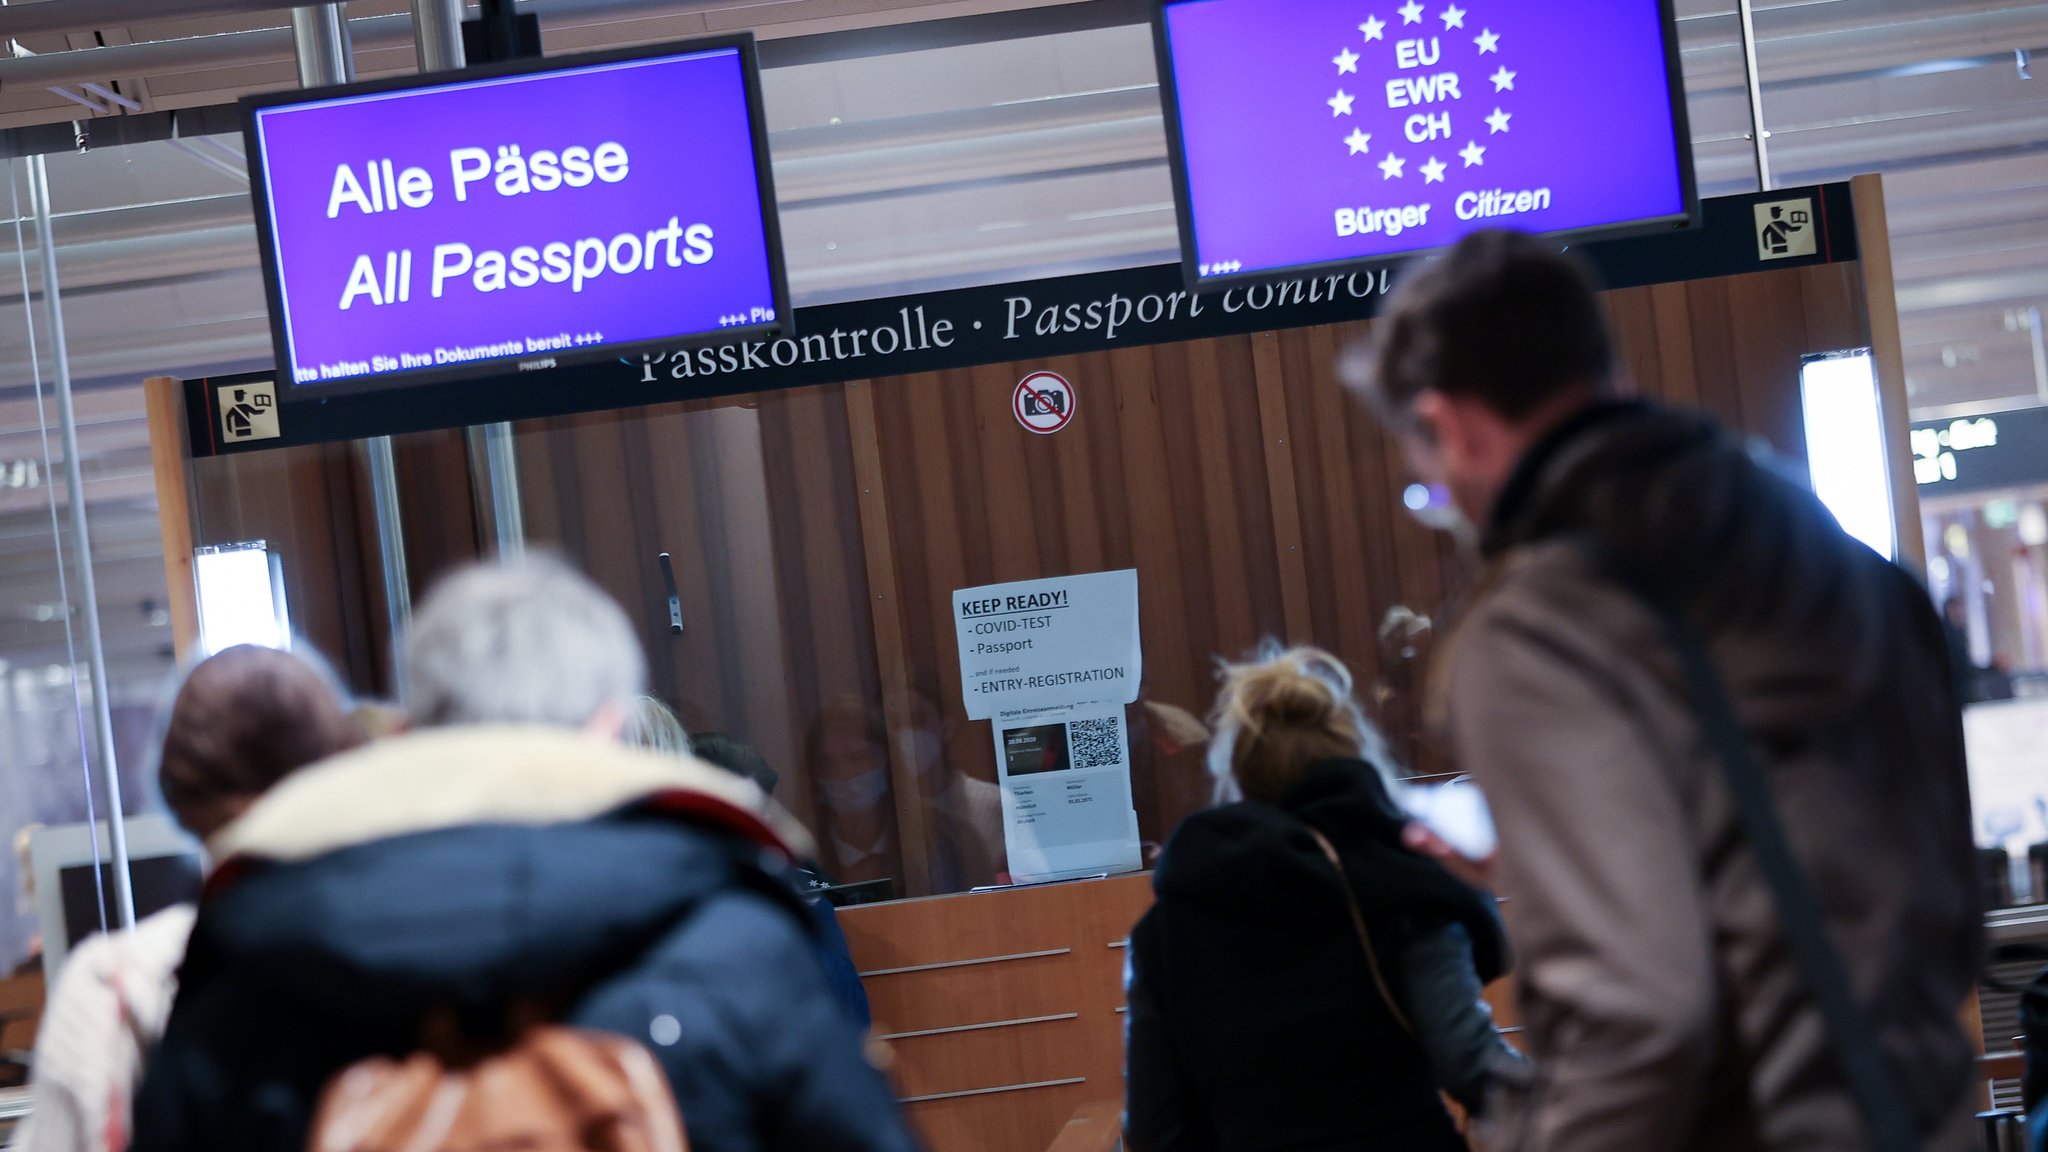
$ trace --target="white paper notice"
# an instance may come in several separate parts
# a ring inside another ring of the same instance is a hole
[[[1138,830],[1131,794],[1129,737],[1122,703],[1100,703],[1046,707],[1022,718],[1000,721],[994,726],[1009,868],[1013,881],[1028,882],[1099,873],[1135,871],[1142,866]]]
[[[965,704],[972,720],[998,719],[999,713],[1097,701],[1132,702],[1137,698],[1142,670],[1138,621],[1137,575],[1134,569],[962,589],[953,594]]]

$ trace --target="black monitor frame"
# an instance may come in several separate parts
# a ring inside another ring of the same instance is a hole
[[[1169,7],[1220,0],[1158,0],[1151,11],[1154,49],[1179,236],[1183,278],[1190,292],[1222,291],[1230,288],[1282,282],[1318,275],[1380,266],[1444,250],[1440,248],[1423,248],[1221,275],[1201,276],[1176,77],[1166,14]],[[1700,209],[1674,4],[1676,0],[1655,0],[1659,9],[1675,152],[1680,172],[1681,210],[1676,214],[1542,234],[1565,246],[1594,241],[1675,231],[1697,226]]]
[[[307,397],[343,395],[400,389],[423,384],[516,375],[521,361],[535,359],[536,355],[512,356],[300,384],[292,380],[294,361],[285,322],[267,168],[257,128],[258,112],[371,94],[427,89],[482,80],[573,70],[624,62],[736,49],[740,57],[768,262],[775,321],[624,343],[617,343],[539,354],[559,365],[589,363],[793,331],[793,313],[770,156],[758,48],[751,31],[565,56],[519,59],[458,70],[248,96],[239,102],[262,265],[261,269],[281,395]]]

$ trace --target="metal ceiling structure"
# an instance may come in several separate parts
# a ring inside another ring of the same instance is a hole
[[[1169,260],[1177,243],[1150,41],[1137,0],[533,0],[551,53],[652,42],[745,27],[764,37],[765,95],[793,289],[801,304]],[[273,0],[44,0],[0,7],[0,37],[14,36],[20,51],[0,61],[0,150],[50,149],[58,257],[79,397],[82,452],[114,678],[145,692],[168,666],[161,568],[139,379],[265,365],[270,352],[239,138],[191,132],[233,124],[225,110],[240,95],[294,85],[287,12]],[[2048,4],[1994,0],[1759,0],[1754,6],[1771,162],[1779,186],[1887,172],[1911,388],[1918,416],[2042,402],[2031,320],[2048,290],[2048,78],[2031,79],[2031,52],[2048,48]],[[40,282],[32,242],[24,270],[9,222],[0,228],[0,662],[36,669],[65,662],[50,513],[23,295]],[[1677,0],[1700,183],[1706,196],[1756,188],[1735,0]],[[349,6],[357,72],[365,78],[414,68],[405,0],[359,0]],[[20,216],[26,189],[17,204],[0,189],[0,215]]]

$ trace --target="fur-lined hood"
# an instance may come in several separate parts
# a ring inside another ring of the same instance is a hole
[[[217,861],[300,861],[372,841],[468,825],[542,826],[580,822],[638,806],[695,818],[738,833],[797,862],[814,852],[806,830],[748,780],[699,761],[626,748],[572,731],[539,727],[459,727],[424,731],[386,739],[293,774],[216,837],[210,846]]]
[[[383,1035],[406,1037],[420,1013],[437,1004],[503,1005],[525,998],[574,998],[580,988],[633,964],[684,925],[721,923],[699,914],[744,891],[767,897],[804,925],[809,918],[786,872],[809,851],[805,833],[750,782],[699,762],[634,751],[560,730],[463,728],[396,737],[303,771],[285,781],[215,840],[222,863],[211,878],[185,966],[189,974],[232,973],[281,985],[295,1002],[339,1013]]]

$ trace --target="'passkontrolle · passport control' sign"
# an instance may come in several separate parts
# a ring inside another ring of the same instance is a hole
[[[327,388],[394,374],[449,377],[538,368],[709,332],[772,328],[785,308],[750,47],[743,43],[529,70],[251,100],[248,133],[282,378],[301,388]]]
[[[1176,0],[1163,8],[1160,40],[1187,260],[1195,282],[1220,282],[1439,247],[1483,226],[1584,235],[1621,226],[1683,223],[1693,206],[1690,152],[1665,0],[1291,0]]]

